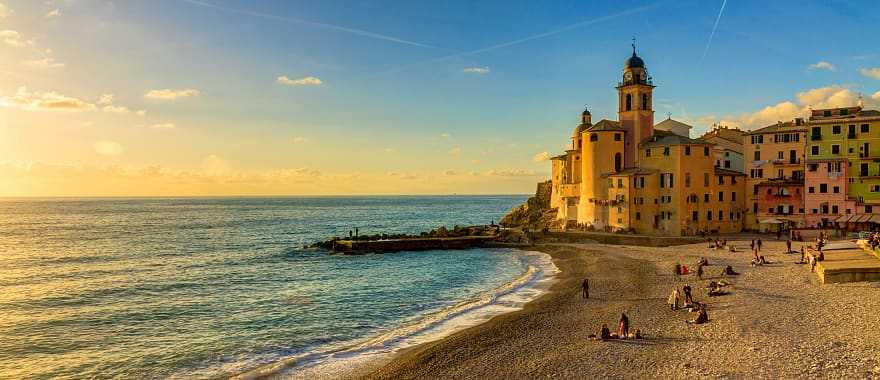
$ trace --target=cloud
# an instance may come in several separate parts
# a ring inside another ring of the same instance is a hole
[[[462,149],[459,147],[452,147],[447,153],[453,156],[460,156],[462,152]]]
[[[150,126],[151,129],[155,129],[166,130],[175,129],[176,125],[173,123],[158,123],[160,124],[155,124]]]
[[[549,152],[545,151],[544,151],[533,156],[533,161],[536,162],[541,162],[549,160],[550,156]]]
[[[862,68],[859,70],[860,74],[866,77],[872,78],[875,79],[880,79],[880,67],[876,67],[874,68]]]
[[[100,95],[96,103],[99,105],[110,105],[112,104],[114,99],[114,95],[112,94],[103,94],[101,95]]]
[[[231,168],[227,162],[223,159],[215,154],[211,154],[204,158],[201,164],[201,168],[204,173],[209,176],[221,176],[230,173]]]
[[[319,86],[323,84],[322,80],[316,77],[311,76],[307,76],[299,79],[291,79],[286,76],[280,76],[275,80],[280,84],[290,86]]]
[[[120,155],[125,151],[122,145],[116,142],[107,140],[102,140],[97,142],[93,145],[95,152],[101,155],[108,156],[116,156]]]
[[[383,152],[384,151],[386,153],[395,153],[397,149],[388,147],[389,148],[384,148]]]
[[[543,175],[531,170],[524,170],[520,169],[518,170],[490,170],[484,173],[484,175],[489,176],[512,177],[531,177]]]
[[[808,66],[809,71],[810,70],[821,70],[836,71],[836,67],[831,63],[826,61],[820,61],[815,63]]]
[[[292,141],[296,144],[308,142],[308,139],[304,137],[298,136],[296,137],[294,137]]]
[[[76,111],[91,110],[95,109],[95,105],[74,97],[63,95],[53,91],[45,92],[29,92],[26,87],[19,87],[15,95],[0,97],[0,106],[30,110],[59,110]]]
[[[135,115],[141,116],[145,116],[147,113],[147,111],[145,110],[139,110],[135,112],[137,114]]]
[[[65,67],[65,63],[56,62],[53,58],[47,57],[42,59],[27,60],[21,61],[22,65],[33,68],[46,69],[61,68]]]
[[[879,91],[875,93],[871,96],[872,99],[880,101],[880,91]]]
[[[2,30],[0,33],[0,39],[6,44],[13,47],[19,48],[29,46],[33,43],[31,40],[24,40],[20,33],[16,31],[12,30]]]
[[[103,107],[102,106],[102,111],[110,113],[125,114],[132,112],[126,107],[122,106],[111,105],[107,105]]]
[[[60,9],[55,9],[45,14],[44,18],[48,19],[60,16],[61,14],[61,13]]]
[[[414,174],[407,173],[393,172],[387,172],[386,175],[390,177],[396,178],[404,180],[414,180],[418,178],[418,176]]]
[[[179,98],[194,97],[200,95],[200,91],[195,89],[160,89],[156,90],[151,90],[143,96],[148,99],[159,100],[175,100]]]
[[[441,138],[447,139],[451,137],[452,136],[448,133],[442,133],[438,136]]]
[[[467,67],[469,68],[464,68],[462,71],[466,73],[470,73],[482,75],[486,75],[486,74],[490,73],[490,71],[489,67]]]
[[[0,19],[5,18],[10,14],[12,13],[12,11],[2,3],[0,3]]]
[[[702,124],[708,124],[715,120],[724,125],[739,127],[749,129],[766,126],[781,121],[789,121],[796,117],[808,116],[810,109],[838,108],[857,105],[859,100],[859,94],[844,86],[836,85],[811,89],[797,93],[794,101],[785,101],[765,107],[755,112],[719,118],[711,117],[701,117],[696,119],[702,120]],[[880,98],[871,97],[865,100],[865,107],[880,107]]]
[[[443,173],[443,175],[448,176],[453,176],[457,175],[457,172],[453,170],[449,169],[450,170],[445,170]]]

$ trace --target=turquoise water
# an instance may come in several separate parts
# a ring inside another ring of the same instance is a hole
[[[238,374],[292,357],[344,347],[383,333],[387,334],[473,298],[486,295],[522,275],[529,265],[527,254],[504,250],[431,251],[348,257],[301,249],[303,245],[335,235],[342,236],[357,226],[363,234],[382,232],[417,232],[443,225],[487,224],[526,199],[522,196],[488,196],[484,197],[443,197],[92,199],[0,200],[0,378],[205,378]]]

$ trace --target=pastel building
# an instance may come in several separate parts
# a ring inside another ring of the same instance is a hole
[[[732,128],[715,124],[712,129],[699,138],[715,145],[714,152],[716,166],[725,169],[745,173],[743,142],[747,133],[737,128]]]
[[[806,126],[803,119],[797,119],[792,122],[781,122],[749,132],[745,135],[744,144],[747,202],[749,209],[745,219],[746,229],[765,231],[778,229],[780,225],[803,226],[805,222],[804,215],[805,210],[804,201],[804,144],[806,140]]]
[[[602,120],[593,125],[590,112],[585,110],[572,134],[570,149],[563,154],[552,158],[552,183],[551,206],[558,209],[557,216],[565,227],[577,226],[609,231],[624,230],[645,234],[666,235],[692,235],[701,231],[740,232],[745,213],[744,173],[716,167],[716,144],[688,137],[691,126],[669,118],[655,126],[653,122],[653,83],[641,58],[637,56],[634,48],[632,56],[625,61],[621,80],[618,84],[618,121]]]
[[[807,143],[806,192],[805,204],[806,212],[806,221],[809,226],[834,226],[852,229],[866,229],[880,223],[880,111],[864,109],[860,106],[813,110],[808,120],[809,139]]]

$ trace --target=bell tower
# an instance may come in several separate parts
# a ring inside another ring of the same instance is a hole
[[[622,81],[618,83],[619,105],[618,113],[620,126],[625,129],[624,166],[631,167],[638,165],[638,144],[652,137],[653,131],[653,92],[654,86],[651,78],[648,74],[643,60],[636,54],[635,39],[632,41],[633,54],[625,61],[624,65]]]

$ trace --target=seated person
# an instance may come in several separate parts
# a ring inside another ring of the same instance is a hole
[[[606,324],[603,324],[600,331],[600,339],[603,340],[611,339],[612,337],[609,329]]]
[[[695,319],[687,321],[687,323],[694,324],[703,324],[707,322],[708,322],[708,316],[707,312],[705,308],[701,308],[698,313],[697,317]]]

